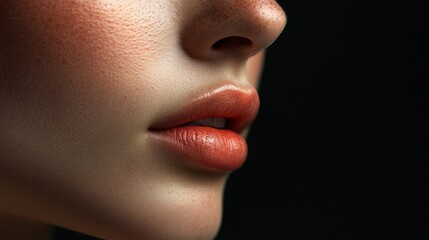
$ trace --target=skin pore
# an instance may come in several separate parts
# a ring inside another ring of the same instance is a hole
[[[33,239],[47,239],[51,225],[58,225],[101,238],[118,240],[149,239],[213,239],[221,224],[223,191],[230,171],[219,171],[190,166],[180,156],[161,147],[149,134],[151,126],[171,116],[200,96],[225,86],[247,92],[258,86],[263,60],[263,52],[280,34],[286,23],[285,14],[276,2],[270,0],[20,0],[1,0],[0,8],[0,233],[8,239],[23,239],[23,235],[29,235]],[[248,128],[240,133],[245,137]]]

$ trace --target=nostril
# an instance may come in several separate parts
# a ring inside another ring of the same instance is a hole
[[[251,47],[252,45],[252,41],[249,39],[244,37],[236,36],[233,36],[229,37],[223,38],[217,41],[212,45],[212,49],[217,50],[237,48],[244,48],[246,49]]]

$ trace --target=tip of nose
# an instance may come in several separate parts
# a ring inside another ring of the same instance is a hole
[[[182,36],[182,45],[185,51],[192,57],[200,60],[218,58],[223,56],[245,58],[252,55],[257,52],[266,48],[274,42],[279,36],[283,30],[286,24],[286,15],[281,6],[275,0],[265,0],[251,1],[237,0],[235,1],[226,0],[217,2],[210,2],[209,6],[203,7],[194,15],[189,17]]]

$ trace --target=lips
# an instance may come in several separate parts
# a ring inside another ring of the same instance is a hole
[[[230,171],[240,168],[245,161],[248,154],[247,143],[241,133],[251,125],[259,109],[259,97],[254,87],[245,89],[234,85],[224,85],[213,90],[202,94],[190,102],[190,104],[179,110],[174,114],[152,125],[149,130],[154,139],[163,148],[167,151],[176,155],[186,163],[194,167],[223,171]]]

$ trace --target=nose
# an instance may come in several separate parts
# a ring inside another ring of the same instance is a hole
[[[225,58],[225,57],[246,59],[259,51],[263,50],[273,43],[283,30],[286,24],[286,14],[276,1],[272,0],[204,0],[196,2],[199,3],[188,17],[181,34],[181,44],[186,53],[192,58],[202,60],[215,60]]]

